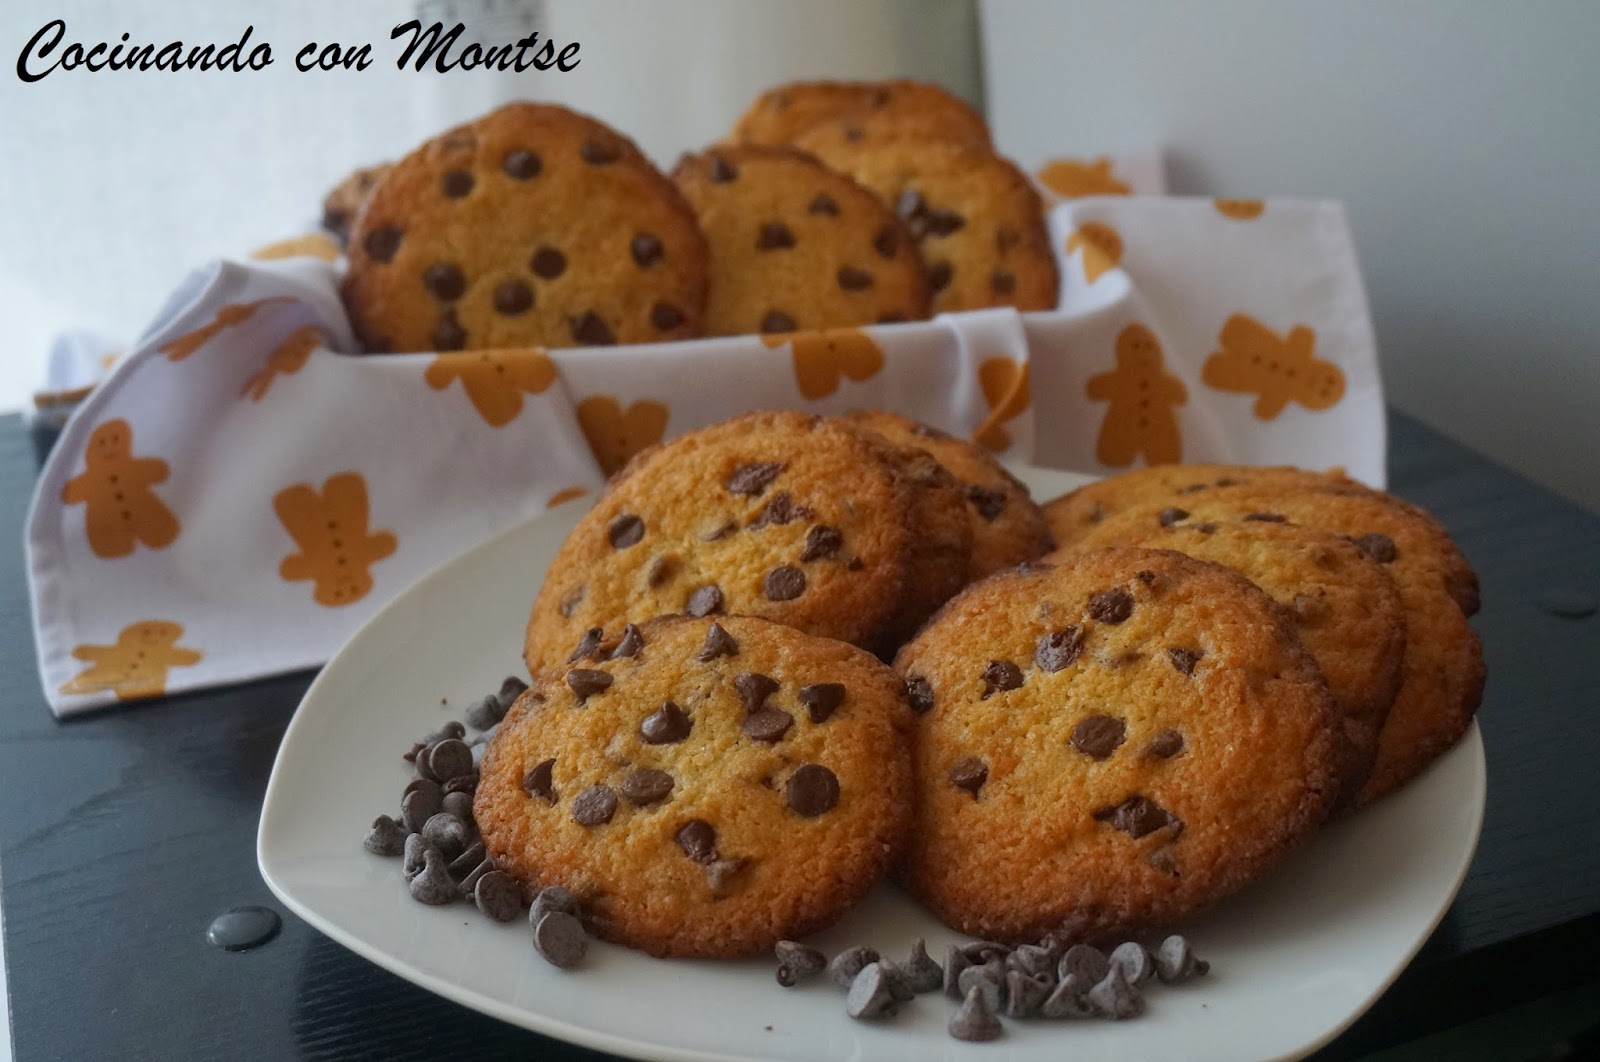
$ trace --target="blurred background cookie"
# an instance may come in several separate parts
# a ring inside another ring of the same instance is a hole
[[[323,202],[322,227],[336,239],[341,246],[347,244],[350,225],[373,189],[390,168],[391,163],[381,163],[375,166],[357,169],[347,176],[328,193]]]
[[[939,86],[923,82],[901,79],[873,82],[806,81],[779,85],[764,92],[736,123],[728,139],[733,143],[790,144],[812,127],[829,121],[878,119],[915,122],[937,130],[941,137],[987,150],[991,138],[986,122],[971,106]]]

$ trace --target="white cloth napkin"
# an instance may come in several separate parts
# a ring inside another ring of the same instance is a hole
[[[739,337],[614,348],[358,357],[337,293],[337,267],[312,258],[212,264],[192,275],[66,425],[41,475],[25,532],[41,681],[56,714],[318,665],[396,592],[462,550],[563,500],[598,492],[606,475],[642,446],[753,408],[780,407],[836,412],[858,407],[890,408],[980,441],[1005,459],[1103,473],[1147,463],[1208,460],[1335,466],[1380,486],[1384,475],[1384,412],[1372,333],[1348,227],[1336,203],[1234,202],[1100,194],[1057,202],[1049,218],[1063,273],[1060,309],[1022,315],[1006,310],[945,315],[933,321],[780,337]]]

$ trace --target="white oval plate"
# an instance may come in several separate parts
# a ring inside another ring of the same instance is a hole
[[[399,753],[520,668],[528,610],[550,559],[586,506],[567,504],[468,551],[402,593],[344,646],[313,683],[287,729],[269,782],[258,837],[258,862],[267,884],[287,907],[336,941],[414,983],[481,1012],[560,1039],[634,1058],[717,1060],[929,1059],[1240,1060],[1300,1057],[1330,1040],[1357,1018],[1393,981],[1437,924],[1459,888],[1477,842],[1485,800],[1485,762],[1478,727],[1407,789],[1350,819],[1333,824],[1262,880],[1182,928],[1214,966],[1211,976],[1185,986],[1152,989],[1145,1018],[1125,1023],[1006,1020],[1004,1038],[993,1044],[961,1044],[945,1032],[954,1004],[941,995],[924,995],[882,1025],[856,1022],[844,1015],[842,993],[820,980],[789,991],[774,983],[771,961],[663,961],[596,941],[581,971],[561,972],[535,954],[526,922],[495,924],[464,906],[429,908],[409,899],[396,860],[369,855],[359,844],[375,814],[394,814],[410,771]],[[899,957],[921,935],[935,956],[959,939],[893,886],[885,885],[814,943],[830,953],[856,943]],[[1051,497],[1086,482],[1086,477],[1026,468],[1019,473],[1038,497]]]

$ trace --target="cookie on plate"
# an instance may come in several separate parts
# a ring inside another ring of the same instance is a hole
[[[1086,554],[1067,566],[1029,566],[976,583],[950,602],[895,659],[921,718],[913,739],[917,811],[903,866],[907,886],[958,931],[1002,940],[1036,940],[1049,932],[1086,940],[1137,933],[1192,913],[1247,884],[1317,828],[1333,805],[1347,759],[1338,719],[1322,676],[1282,610],[1238,573],[1174,552],[1118,547]]]
[[[785,147],[735,146],[684,156],[671,174],[696,213],[710,249],[711,275],[704,331],[711,335],[788,332],[924,319],[928,314],[929,294],[920,254],[904,225],[867,190],[802,153]]]
[[[755,615],[878,651],[887,651],[964,583],[970,540],[961,489],[928,455],[896,450],[879,437],[841,420],[788,412],[751,413],[685,435],[634,457],[570,534],[551,564],[532,611],[524,654],[535,674],[581,656],[579,646],[593,639],[616,639],[626,623],[669,613]]]
[[[1128,544],[1146,548],[1174,550],[1233,569],[1252,581],[1290,613],[1302,643],[1319,664],[1344,726],[1353,758],[1341,788],[1341,805],[1353,801],[1368,777],[1377,754],[1379,736],[1401,683],[1407,618],[1393,580],[1376,560],[1345,538],[1325,531],[1278,522],[1244,520],[1226,523],[1180,523],[1139,536]]]
[[[971,560],[966,573],[970,581],[1039,557],[1054,546],[1042,510],[1034,503],[1026,487],[984,449],[938,429],[897,414],[875,411],[851,411],[848,418],[899,445],[927,451],[961,483],[972,533]]]
[[[915,124],[949,140],[987,150],[990,144],[989,129],[980,115],[968,104],[936,85],[904,79],[878,82],[809,81],[784,84],[765,91],[737,122],[728,140],[735,143],[791,144],[808,129],[825,122],[849,119]]]
[[[1285,521],[1342,535],[1367,552],[1394,581],[1405,613],[1406,635],[1401,684],[1380,734],[1376,761],[1356,800],[1363,805],[1404,785],[1464,735],[1483,696],[1485,669],[1480,640],[1466,619],[1479,602],[1477,576],[1443,528],[1424,511],[1367,488],[1334,486],[1311,489],[1264,484],[1216,488],[1185,496],[1181,518],[1156,502],[1117,514],[1074,543],[1077,549],[1139,539],[1165,522],[1204,525],[1230,520]]]
[[[892,862],[910,816],[909,711],[898,676],[862,650],[752,617],[660,618],[633,629],[616,647],[596,651],[536,683],[516,704],[486,752],[474,801],[475,817],[495,864],[532,890],[559,883],[581,899],[598,936],[661,956],[734,956],[768,952],[778,942],[827,927],[859,900]]]
[[[918,129],[887,126],[873,136],[863,136],[861,128],[847,121],[815,126],[797,139],[796,145],[869,188],[898,213],[919,243],[933,293],[934,313],[1005,306],[1038,311],[1056,306],[1059,293],[1059,276],[1046,225],[1042,201],[1030,179],[1012,163],[986,150],[930,136]]]
[[[515,103],[443,134],[395,164],[373,190],[352,227],[343,297],[358,336],[369,350],[396,352],[653,342],[699,335],[704,313],[708,267],[706,245],[692,211],[677,190],[625,136],[592,119],[550,104]]]

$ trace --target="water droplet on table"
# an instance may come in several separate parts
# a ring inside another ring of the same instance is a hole
[[[206,939],[210,944],[231,951],[243,951],[263,944],[275,937],[281,927],[281,918],[275,911],[266,907],[251,905],[232,909],[216,917],[206,930]]]

